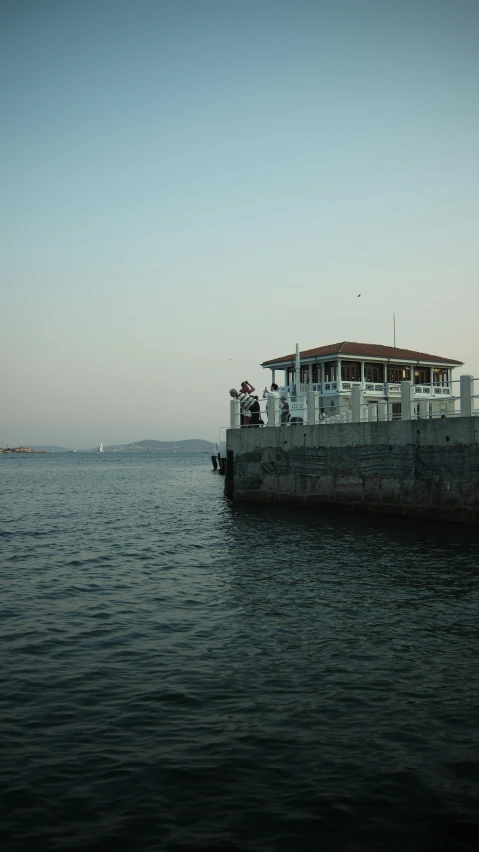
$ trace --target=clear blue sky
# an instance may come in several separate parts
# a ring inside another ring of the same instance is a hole
[[[57,443],[77,448],[139,439],[216,438],[218,426],[228,422],[228,389],[246,378],[261,389],[269,375],[258,363],[294,350],[344,340],[392,344],[392,312],[396,312],[398,345],[466,361],[463,371],[479,375],[477,336],[478,297],[479,4],[474,0],[294,0],[65,0],[4,0],[0,5],[1,157],[0,347],[1,365],[0,444]]]

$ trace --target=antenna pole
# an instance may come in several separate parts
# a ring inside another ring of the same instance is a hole
[[[393,343],[394,349],[396,346],[396,328],[395,317],[395,313],[393,313]]]

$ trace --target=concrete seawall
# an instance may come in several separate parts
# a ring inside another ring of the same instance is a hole
[[[479,417],[458,417],[445,419],[265,428],[231,429],[227,432],[228,465],[227,492],[236,501],[288,504],[316,508],[395,514],[472,523],[479,523]]]

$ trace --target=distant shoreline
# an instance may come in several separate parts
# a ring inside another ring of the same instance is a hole
[[[122,453],[127,452],[144,453],[168,453],[185,452],[194,454],[201,453],[213,453],[215,443],[201,439],[185,439],[177,441],[159,441],[150,439],[140,441],[127,444],[111,445],[103,447],[103,453]],[[30,447],[24,446],[0,448],[0,454],[7,453],[44,454],[85,453],[93,454],[98,452],[98,447],[87,448],[78,450],[57,445],[34,445]]]
[[[45,450],[37,450],[26,447],[18,447],[16,448],[3,448],[5,449],[0,448],[0,453],[45,453]]]

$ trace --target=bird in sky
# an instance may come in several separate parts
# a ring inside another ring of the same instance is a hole
[[[358,299],[361,295],[362,294],[358,294],[357,298],[358,296]]]

